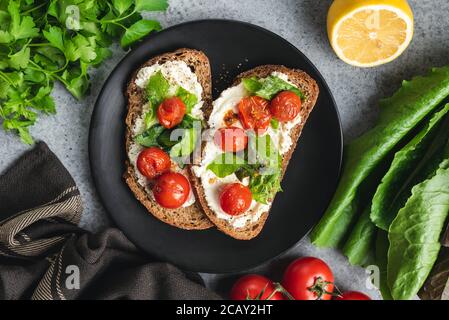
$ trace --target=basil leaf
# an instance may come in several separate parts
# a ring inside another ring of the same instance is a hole
[[[147,130],[141,134],[137,135],[135,139],[136,143],[137,143],[145,147],[159,146],[158,139],[158,138],[162,133],[165,129],[165,128],[159,125],[155,125]]]
[[[198,103],[198,99],[196,95],[192,93],[191,93],[182,87],[178,87],[177,91],[175,96],[179,98],[183,101],[186,106],[186,112],[187,114],[191,113],[192,110],[194,106]]]
[[[188,114],[186,114],[181,122],[178,127],[181,128],[187,129],[194,128],[196,124],[198,126],[197,129],[203,128],[204,126],[203,122],[199,119],[195,118],[192,116]]]
[[[304,96],[302,92],[297,88],[289,83],[276,76],[270,76],[261,79],[251,78],[247,78],[242,80],[243,84],[248,91],[254,95],[256,95],[268,100],[272,100],[279,92],[288,90],[293,92],[301,98],[301,100],[304,100]]]
[[[262,85],[257,78],[253,77],[249,78],[246,78],[242,80],[242,82],[246,90],[252,93],[255,93],[262,88]]]
[[[157,139],[158,142],[161,147],[166,148],[170,148],[177,144],[181,141],[182,137],[177,137],[179,138],[172,137],[172,134],[173,130],[165,130]]]
[[[149,109],[144,116],[144,120],[146,129],[148,129],[158,123],[158,120],[156,116],[156,111],[152,104],[149,102],[150,103],[150,107]]]
[[[236,172],[240,169],[246,167],[246,163],[244,159],[240,157],[233,153],[227,152],[229,153],[223,153],[219,155],[207,166],[207,170],[211,170],[218,178],[223,178],[232,174]]]
[[[170,89],[170,85],[163,75],[160,70],[153,75],[149,79],[145,90],[146,90],[147,97],[153,107],[157,108],[168,95],[169,89]]]

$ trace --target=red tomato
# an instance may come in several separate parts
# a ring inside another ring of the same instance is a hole
[[[189,196],[190,190],[190,185],[186,177],[180,173],[170,172],[166,172],[157,179],[155,184],[152,189],[155,199],[162,207],[170,209],[175,209],[181,207],[185,203]]]
[[[346,292],[345,292],[341,295],[335,298],[335,300],[371,300],[371,298],[363,293],[355,291],[348,291]]]
[[[172,128],[179,124],[183,119],[186,112],[186,107],[184,103],[180,98],[176,97],[172,97],[163,101],[159,106],[157,110],[157,116],[160,124],[168,129]]]
[[[239,111],[239,117],[245,129],[253,129],[260,133],[264,133],[267,129],[270,123],[271,119],[271,114],[269,110],[269,102],[261,97],[255,96],[251,96],[242,99],[237,106]]]
[[[152,179],[161,174],[169,170],[171,166],[170,158],[167,153],[159,148],[155,147],[150,147],[140,152],[137,159],[137,167],[140,173],[146,177]]]
[[[287,122],[292,120],[296,118],[300,111],[301,107],[301,101],[300,97],[291,91],[282,91],[271,101],[270,106],[270,111],[272,115],[276,119],[281,122]]]
[[[220,205],[223,210],[230,215],[238,215],[243,213],[249,209],[252,201],[252,194],[249,188],[239,183],[232,183],[225,186],[221,192],[219,200],[220,200]]]
[[[273,293],[276,289],[272,282],[267,278],[263,276],[252,274],[241,277],[234,285],[231,290],[230,295],[230,299],[235,300],[269,300],[285,300],[284,296],[279,292]]]
[[[247,146],[248,142],[248,138],[244,130],[240,128],[234,127],[228,128],[222,128],[216,131],[214,137],[214,141],[223,151],[228,152],[236,152],[244,150]]]
[[[286,291],[290,293],[295,300],[330,300],[333,296],[329,293],[332,293],[334,287],[333,283],[334,279],[332,272],[326,263],[318,258],[308,257],[304,257],[293,261],[288,267],[284,274],[282,284]]]

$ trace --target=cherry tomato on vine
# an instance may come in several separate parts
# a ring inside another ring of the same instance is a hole
[[[332,271],[325,262],[320,259],[312,257],[304,257],[295,260],[289,265],[284,274],[282,284],[286,291],[296,300],[329,300],[332,298],[332,294],[334,287],[334,279]]]
[[[230,299],[235,300],[285,300],[285,297],[279,292],[275,292],[276,288],[271,280],[263,276],[254,274],[250,274],[239,278],[232,288],[230,294]]]

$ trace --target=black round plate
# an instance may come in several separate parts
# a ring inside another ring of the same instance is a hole
[[[342,133],[337,109],[331,93],[322,76],[309,60],[295,47],[277,35],[262,28],[246,23],[224,20],[200,20],[175,26],[150,36],[123,59],[112,72],[98,97],[91,121],[89,149],[92,174],[102,202],[114,221],[135,244],[156,257],[192,271],[216,273],[238,272],[254,267],[275,257],[290,248],[303,238],[324,212],[334,192],[339,175],[342,155]],[[277,195],[265,226],[260,235],[251,241],[238,241],[214,229],[203,231],[185,231],[167,225],[153,217],[134,197],[122,178],[126,155],[124,143],[125,128],[124,121],[127,110],[127,103],[124,92],[131,73],[152,57],[183,47],[200,49],[209,57],[212,69],[214,99],[223,90],[228,87],[239,73],[257,66],[267,64],[279,64],[304,70],[318,82],[320,89],[319,99],[305,127],[282,184],[283,191]]]

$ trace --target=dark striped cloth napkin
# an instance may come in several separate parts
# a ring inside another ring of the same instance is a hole
[[[73,299],[218,299],[217,295],[204,288],[200,277],[195,274],[187,274],[169,264],[156,262],[135,247],[119,230],[112,228],[97,234],[90,233],[78,227],[83,209],[80,194],[72,178],[63,165],[49,149],[45,143],[41,142],[31,151],[22,156],[17,162],[0,176],[0,299],[54,299],[58,300]]]

